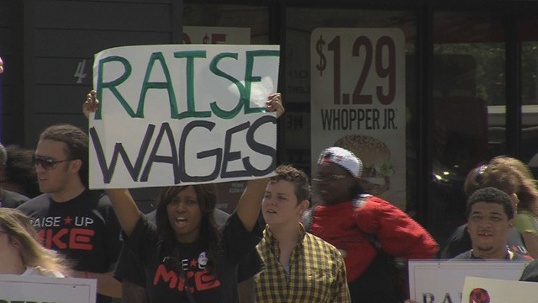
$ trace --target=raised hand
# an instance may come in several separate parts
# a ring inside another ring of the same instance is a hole
[[[98,93],[94,90],[91,90],[87,95],[86,101],[84,103],[82,108],[84,116],[88,119],[90,113],[97,111],[99,105],[99,101],[96,97],[96,93]]]
[[[280,93],[273,93],[268,96],[268,101],[266,101],[266,110],[270,112],[276,111],[277,115],[277,119],[278,118],[285,112],[285,109],[282,104],[282,98]]]

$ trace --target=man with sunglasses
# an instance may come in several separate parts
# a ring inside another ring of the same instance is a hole
[[[113,270],[121,248],[120,235],[120,227],[109,199],[102,191],[88,191],[88,135],[75,126],[65,124],[49,126],[41,133],[33,159],[40,189],[43,194],[30,200],[17,208],[32,218],[32,223],[39,233],[46,247],[60,252],[73,262],[73,266],[76,271],[75,276],[97,279],[98,303],[111,302],[113,297],[121,297],[121,284],[112,277]]]

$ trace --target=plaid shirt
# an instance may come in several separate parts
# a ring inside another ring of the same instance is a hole
[[[340,253],[335,247],[316,236],[305,232],[304,227],[300,225],[300,240],[293,250],[290,259],[289,276],[279,261],[280,252],[278,242],[273,236],[268,226],[264,231],[263,238],[256,247],[265,265],[264,270],[255,277],[256,282],[257,302],[262,303],[308,302],[319,303],[343,303],[351,302],[346,277],[346,271],[343,259]]]

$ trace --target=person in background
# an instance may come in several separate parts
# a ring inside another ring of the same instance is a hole
[[[323,203],[314,207],[311,213],[311,232],[338,248],[344,257],[352,302],[383,302],[392,303],[406,300],[410,296],[402,292],[409,289],[407,285],[399,286],[390,282],[394,277],[390,276],[389,269],[383,266],[383,255],[408,259],[432,259],[438,251],[438,245],[430,234],[419,224],[397,207],[388,202],[367,193],[360,185],[362,162],[349,150],[338,147],[331,147],[322,151],[319,157],[316,177],[313,179],[318,193]]]
[[[0,58],[0,73],[1,75],[4,71],[3,61],[1,57]]]
[[[75,277],[97,279],[97,303],[111,302],[113,297],[121,297],[121,285],[113,276],[113,270],[121,248],[120,233],[121,229],[109,199],[102,191],[88,190],[88,168],[89,140],[87,134],[79,128],[68,124],[60,124],[48,127],[40,135],[33,159],[40,189],[43,194],[20,205],[18,209],[32,218],[32,223],[43,240],[46,247],[61,253],[73,263]]]
[[[499,156],[490,161],[491,165],[510,167],[519,174],[515,174],[516,179],[515,183],[518,184],[518,188],[515,192],[517,211],[514,220],[514,227],[522,236],[527,250],[533,258],[538,258],[538,189],[536,189],[536,182],[528,166],[518,159],[504,156]],[[498,177],[509,179],[509,176],[502,176]]]
[[[25,202],[29,200],[29,198],[17,192],[9,190],[10,188],[5,186],[8,184],[6,182],[9,176],[9,172],[7,171],[8,155],[6,148],[0,143],[0,207],[15,208]]]
[[[534,177],[529,167],[524,163],[520,160],[516,158],[503,155],[501,156],[497,156],[491,159],[489,162],[490,165],[501,165],[509,167],[522,174],[523,177],[534,182]]]
[[[538,197],[532,176],[526,166],[520,161],[514,158],[504,156],[500,156],[492,159],[487,165],[482,165],[475,168],[468,173],[464,183],[464,192],[469,197],[475,190],[485,187],[494,187],[499,189],[508,194],[511,198],[514,213],[518,213],[519,204],[522,205],[522,209],[529,205],[533,205]],[[467,224],[464,224],[455,230],[446,243],[443,249],[440,257],[443,259],[450,259],[470,249],[471,249],[471,240],[467,228]],[[533,258],[532,248],[533,244],[533,238],[526,236],[516,228],[510,230],[507,242],[511,250],[524,255],[529,259]]]
[[[32,161],[34,153],[34,150],[24,148],[14,145],[6,145],[7,159],[3,172],[2,183],[2,187],[8,190],[16,192],[28,197],[33,198],[41,194],[37,180],[35,169]]]
[[[30,222],[30,218],[25,215],[17,209],[0,208],[0,274],[10,274],[27,276],[31,276],[35,275],[61,278],[70,275],[70,270],[65,259],[64,259],[54,251],[44,248],[39,241],[37,234]]]
[[[257,301],[261,303],[282,302],[308,302],[327,303],[338,302],[342,303],[351,302],[346,276],[345,264],[340,252],[335,247],[316,236],[306,232],[300,221],[304,211],[309,208],[310,188],[308,178],[305,173],[291,166],[283,165],[276,168],[276,176],[271,177],[262,202],[262,212],[266,225],[261,242],[257,245],[257,249],[265,265],[265,270],[256,276],[256,285]]]
[[[501,190],[494,187],[486,187],[477,190],[469,197],[466,210],[467,224],[467,229],[471,239],[472,245],[471,249],[451,259],[452,260],[499,260],[522,261],[529,261],[524,256],[515,252],[511,251],[507,245],[508,234],[513,227],[514,211],[510,196]]]

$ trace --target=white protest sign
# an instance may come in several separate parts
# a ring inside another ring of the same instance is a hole
[[[30,302],[83,303],[96,303],[96,280],[92,279],[66,278],[59,278],[36,276],[4,275],[0,275],[0,303],[17,302]]]
[[[90,188],[141,187],[182,185],[197,183],[220,182],[251,179],[272,174],[276,164],[276,113],[265,113],[265,102],[269,94],[276,92],[279,64],[279,45],[149,45],[120,47],[105,50],[95,55],[94,68],[94,85],[101,101],[99,109],[90,119]]]
[[[370,183],[365,190],[388,201],[405,210],[406,198],[406,103],[405,80],[405,36],[401,29],[395,28],[316,28],[311,35],[311,73],[311,146],[312,170],[315,171],[319,154],[324,148],[335,145],[336,141],[346,141],[342,146],[354,152],[363,162],[364,170],[362,178]]]
[[[454,303],[467,302],[464,297],[462,302],[462,291],[464,284],[465,277],[471,276],[502,279],[507,280],[519,280],[524,268],[530,261],[517,262],[515,261],[409,261],[409,276],[410,294],[411,300],[417,303],[441,303],[450,302]]]
[[[477,303],[534,303],[538,302],[538,288],[535,282],[527,282],[511,281],[496,279],[492,279],[476,277],[466,277],[464,284],[462,302]]]

